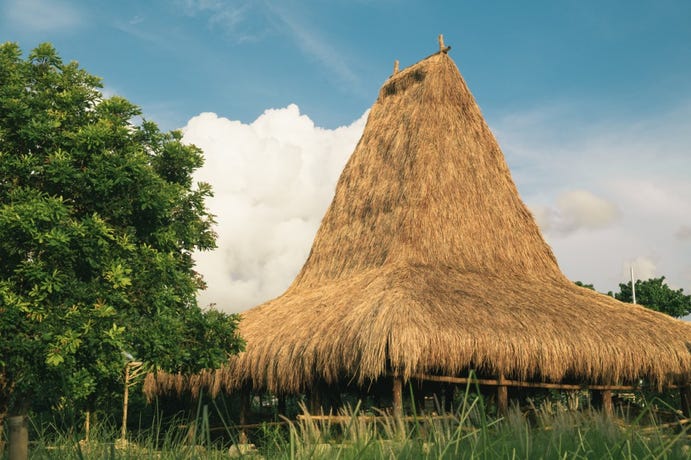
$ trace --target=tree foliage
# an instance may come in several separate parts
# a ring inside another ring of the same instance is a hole
[[[687,315],[691,313],[691,295],[684,294],[683,289],[673,290],[665,283],[665,276],[658,278],[653,278],[643,281],[638,279],[635,283],[636,302],[648,308],[679,318]],[[630,281],[627,283],[619,283],[620,291],[614,294],[615,298],[624,302],[633,302],[632,289],[632,285]]]
[[[142,116],[139,108],[121,97],[103,98],[100,79],[85,72],[74,62],[64,64],[51,44],[41,44],[24,59],[16,43],[0,44],[0,405],[18,407],[43,398],[54,399],[60,395],[76,400],[87,400],[99,387],[121,379],[125,351],[163,370],[189,372],[221,365],[229,353],[238,352],[243,344],[236,334],[237,316],[199,309],[195,295],[204,283],[195,271],[191,252],[214,248],[213,218],[205,208],[205,199],[211,195],[209,184],[193,184],[192,173],[203,164],[203,156],[197,147],[182,144],[180,132],[162,133],[153,121],[132,122]]]
[[[574,284],[580,287],[583,287],[594,291],[595,289],[593,284],[586,284],[580,281],[575,281]]]

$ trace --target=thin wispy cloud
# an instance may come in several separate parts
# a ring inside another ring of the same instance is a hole
[[[133,37],[140,41],[160,50],[164,50],[167,52],[171,52],[178,49],[176,45],[177,40],[171,40],[171,36],[167,34],[163,34],[156,30],[146,27],[143,20],[141,21],[120,21],[116,20],[112,25],[113,28],[117,30]]]
[[[158,53],[168,59],[174,59],[183,56],[194,56],[200,62],[213,62],[216,58],[212,51],[193,35],[186,33],[183,29],[177,28],[173,29],[165,27],[141,16],[135,16],[134,18],[123,20],[116,19],[111,22],[110,27],[134,38],[150,49],[156,49]]]
[[[219,30],[232,41],[236,43],[254,42],[267,35],[270,27],[268,23],[263,16],[263,2],[243,0],[183,0],[179,3],[184,14],[191,17],[204,17],[209,28],[213,30]]]
[[[86,13],[72,4],[58,0],[11,0],[4,3],[2,10],[3,15],[12,22],[15,27],[23,29],[24,33],[32,31],[39,32],[67,30],[72,30],[84,24],[86,20]]]
[[[592,118],[593,108],[587,103],[572,101],[564,101],[548,107],[536,107],[529,110],[519,111],[494,119],[490,123],[505,151],[513,173],[530,193],[546,188],[557,187],[561,184],[574,184],[583,176],[592,182],[607,183],[620,177],[624,170],[629,179],[641,180],[662,177],[666,180],[673,178],[688,181],[688,146],[691,141],[691,132],[688,128],[688,121],[691,117],[691,99],[681,100],[677,105],[661,113],[650,112],[637,117],[630,113],[626,119],[618,115],[615,120],[602,115]]]
[[[292,40],[305,56],[318,62],[328,73],[330,77],[346,87],[351,92],[358,92],[361,85],[360,77],[353,71],[341,51],[329,40],[328,35],[292,9],[279,2],[236,0],[185,0],[180,3],[185,14],[195,17],[206,15],[209,27],[215,30],[221,30],[236,43],[252,42],[269,38],[276,39],[283,37]]]
[[[221,8],[229,2],[221,0],[178,0],[176,3],[180,6],[185,14],[193,16],[200,12],[211,11],[215,11]]]
[[[681,101],[677,106],[663,112],[613,119],[578,116],[582,103],[534,109],[525,113],[514,113],[490,124],[497,134],[522,197],[531,209],[566,275],[571,278],[594,283],[601,290],[616,289],[618,282],[625,281],[630,265],[640,265],[641,276],[666,275],[671,285],[690,288],[689,265],[686,261],[691,260],[691,227],[687,218],[691,213],[691,182],[688,178],[689,167],[688,146],[691,142],[691,132],[687,128],[691,104]]]
[[[280,23],[290,36],[305,54],[315,59],[319,62],[341,81],[352,86],[357,86],[360,81],[359,77],[353,72],[341,53],[334,45],[329,42],[326,36],[315,28],[298,19],[296,15],[291,11],[278,5],[272,5],[266,4],[273,15]]]
[[[145,19],[141,16],[138,15],[133,17],[127,22],[131,25],[136,25],[142,23],[144,20]]]

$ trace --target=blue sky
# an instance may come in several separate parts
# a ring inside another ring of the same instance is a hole
[[[389,75],[395,58],[406,66],[434,51],[436,35],[443,32],[458,64],[489,119],[510,111],[557,100],[578,100],[585,109],[607,114],[661,110],[691,88],[691,3],[685,0],[631,1],[424,1],[369,0],[299,1],[244,1],[198,0],[134,1],[2,0],[0,39],[17,41],[26,51],[42,41],[52,41],[66,60],[76,59],[89,71],[104,78],[106,86],[139,104],[166,128],[182,127],[191,116],[204,111],[230,115],[242,121],[252,121],[267,108],[295,103],[320,126],[334,127],[352,122],[370,106],[383,80]]]
[[[220,191],[216,207],[222,244],[214,261],[199,261],[211,273],[222,273],[210,287],[208,300],[234,312],[280,293],[301,266],[341,168],[363,128],[363,116],[398,59],[404,68],[437,50],[436,36],[442,32],[455,60],[501,144],[522,197],[531,208],[567,276],[595,284],[601,291],[615,289],[632,263],[643,276],[666,275],[672,286],[691,290],[691,3],[687,0],[458,1],[335,0],[331,1],[208,0],[152,1],[0,0],[0,41],[17,41],[25,52],[44,41],[53,42],[64,60],[77,60],[86,70],[103,78],[106,94],[119,94],[141,106],[146,116],[166,129],[185,128],[186,138],[204,147],[214,168],[200,175]],[[232,166],[238,183],[261,182],[261,189],[224,188]],[[327,153],[336,159],[326,172],[318,170]],[[290,235],[266,234],[266,228],[288,228]],[[243,259],[234,259],[239,246],[249,249]],[[275,168],[266,180],[267,161]],[[226,224],[241,219],[246,227]],[[257,235],[274,245],[267,247]]]

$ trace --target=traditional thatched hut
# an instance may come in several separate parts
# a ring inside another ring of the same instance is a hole
[[[307,392],[318,382],[332,383],[340,380],[364,384],[384,377],[393,378],[394,394],[406,379],[422,378],[461,382],[471,369],[500,387],[527,382],[562,385],[567,381],[605,390],[644,379],[657,385],[686,384],[691,371],[691,326],[662,314],[576,286],[561,273],[552,252],[518,194],[501,151],[459,71],[443,46],[440,51],[393,75],[385,82],[369,115],[365,131],[337,184],[335,196],[322,222],[303,270],[283,295],[243,313],[240,329],[248,348],[218,372],[195,377],[195,382],[228,391],[241,388],[264,389],[277,393]],[[176,378],[157,382],[165,387],[172,385]]]

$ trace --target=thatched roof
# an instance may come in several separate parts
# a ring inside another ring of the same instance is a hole
[[[446,52],[439,52],[392,76],[384,84],[369,116],[365,131],[337,184],[335,196],[322,222],[303,270],[283,295],[243,313],[240,329],[248,348],[215,375],[197,376],[197,381],[228,389],[248,385],[277,392],[296,392],[308,387],[317,378],[331,382],[343,378],[362,383],[395,372],[407,378],[419,373],[454,375],[470,368],[489,374],[546,381],[569,379],[593,383],[621,383],[644,377],[660,385],[688,376],[691,366],[691,325],[639,306],[623,303],[573,284],[560,271],[554,256],[517,191],[501,151],[459,71]]]

